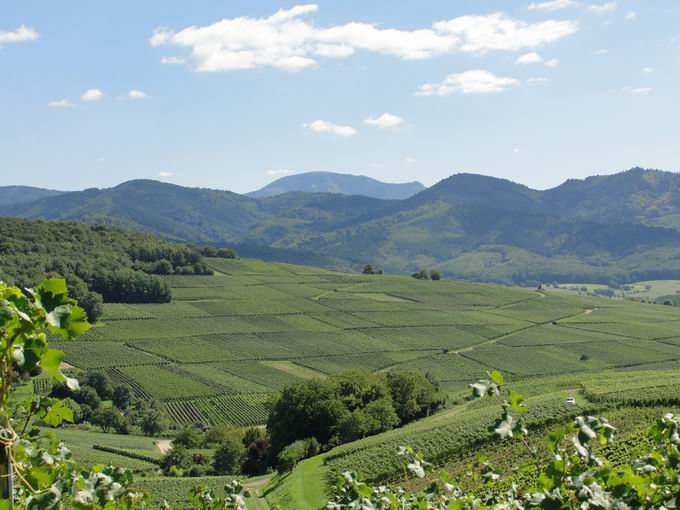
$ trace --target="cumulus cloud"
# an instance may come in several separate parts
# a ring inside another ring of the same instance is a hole
[[[539,85],[544,84],[549,81],[548,80],[547,78],[543,77],[530,77],[527,81],[528,84],[533,85]]]
[[[271,16],[262,18],[244,17],[225,19],[206,26],[191,26],[178,31],[162,28],[157,29],[149,40],[152,47],[169,45],[185,50],[183,55],[163,57],[163,63],[186,63],[196,71],[208,72],[266,67],[295,71],[316,66],[321,58],[345,58],[361,50],[392,56],[405,60],[419,60],[456,52],[481,53],[492,50],[520,51],[524,49],[534,49],[558,40],[577,31],[577,23],[569,20],[549,20],[533,23],[513,19],[502,13],[463,16],[433,23],[430,27],[407,30],[384,28],[368,23],[354,22],[322,28],[301,18],[317,11],[319,6],[310,4],[280,10]]]
[[[13,31],[0,31],[0,45],[34,41],[38,39],[39,35],[37,31],[33,28],[22,25]]]
[[[521,148],[514,148],[513,150],[513,154],[514,153],[516,154],[521,152]]]
[[[174,175],[174,173],[166,171],[160,171],[158,174],[159,177],[170,177]]]
[[[559,66],[560,62],[558,59],[552,58],[554,59],[550,59],[545,62],[545,65],[549,67],[554,67]]]
[[[518,86],[520,81],[510,77],[499,77],[488,71],[484,70],[471,70],[461,73],[448,75],[442,82],[425,84],[420,87],[416,94],[423,96],[445,96],[457,93],[470,94],[495,93],[503,91],[511,87]]]
[[[146,93],[140,90],[136,89],[132,89],[126,96],[130,99],[144,99],[149,97]]]
[[[98,101],[102,99],[104,95],[100,89],[89,89],[79,98],[83,101],[90,102]]]
[[[396,128],[400,126],[404,123],[403,119],[395,115],[387,113],[385,113],[377,118],[371,117],[364,120],[365,124],[373,126],[384,129],[389,128]]]
[[[601,14],[610,13],[614,11],[618,8],[618,4],[615,2],[610,2],[602,4],[595,4],[589,5],[587,9],[591,12],[597,14]]]
[[[328,133],[342,137],[350,137],[357,134],[357,130],[349,126],[341,126],[329,121],[321,120],[316,120],[312,122],[303,124],[303,127],[306,127],[315,132],[324,133]]]
[[[60,100],[55,100],[48,102],[48,106],[52,107],[61,108],[67,108],[76,106],[67,99],[62,99]]]
[[[270,176],[283,176],[288,175],[293,173],[293,171],[285,169],[277,169],[273,170],[269,170],[265,173]]]
[[[625,14],[624,18],[627,20],[632,20],[636,18],[637,17],[637,13],[634,11],[629,11]]]
[[[553,0],[549,1],[535,3],[531,3],[528,7],[528,9],[533,10],[539,10],[548,12],[560,10],[575,6],[577,2],[570,0]]]
[[[539,63],[543,61],[542,57],[538,53],[532,52],[521,55],[516,61],[515,64],[525,64],[523,65],[530,64]]]

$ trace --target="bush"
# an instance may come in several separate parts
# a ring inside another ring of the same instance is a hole
[[[164,456],[161,460],[160,466],[164,474],[171,476],[183,476],[183,473],[191,467],[192,463],[190,454],[184,448],[173,446]]]
[[[242,463],[244,462],[246,453],[241,437],[236,434],[233,434],[222,442],[215,452],[213,460],[213,472],[218,475],[235,474],[240,473]]]
[[[162,433],[166,428],[166,423],[165,416],[159,411],[155,409],[150,409],[142,413],[140,421],[140,427],[144,435],[151,436],[156,436]]]
[[[203,439],[202,434],[198,430],[193,427],[185,427],[179,432],[173,441],[173,444],[176,445],[181,446],[188,449],[197,448],[202,445]]]

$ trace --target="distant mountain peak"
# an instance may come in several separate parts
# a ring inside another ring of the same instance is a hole
[[[44,198],[58,195],[65,192],[61,191],[28,186],[14,185],[12,186],[0,186],[0,206],[9,206],[15,204],[21,204]]]
[[[425,189],[424,185],[417,181],[405,183],[387,183],[362,175],[355,175],[331,172],[324,172],[316,171],[284,176],[274,181],[261,189],[247,194],[249,196],[256,198],[261,198],[279,195],[291,192],[326,193],[334,193],[346,195],[362,195],[374,198],[387,199],[403,199],[408,198]]]

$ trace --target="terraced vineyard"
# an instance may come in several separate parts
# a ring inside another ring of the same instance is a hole
[[[241,425],[261,424],[266,420],[268,399],[286,385],[312,377],[320,377],[355,366],[375,371],[396,368],[414,368],[429,372],[447,391],[458,395],[468,384],[491,368],[503,371],[511,381],[528,381],[535,377],[598,372],[603,370],[680,367],[680,310],[670,307],[450,281],[420,281],[408,277],[347,274],[294,265],[249,260],[208,259],[215,276],[173,276],[165,278],[173,292],[173,303],[148,305],[107,304],[101,321],[77,342],[52,341],[66,353],[66,362],[78,368],[106,370],[115,381],[127,384],[138,396],[161,401],[176,424],[230,422]]]

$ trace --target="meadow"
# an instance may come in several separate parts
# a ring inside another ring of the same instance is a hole
[[[266,420],[268,399],[288,384],[357,367],[375,371],[404,368],[425,371],[453,396],[465,390],[469,382],[485,375],[490,368],[500,370],[513,382],[535,377],[640,367],[674,367],[680,357],[680,311],[673,308],[600,298],[451,281],[422,281],[400,276],[347,274],[301,266],[244,259],[207,259],[215,276],[169,276],[164,279],[172,289],[173,302],[165,304],[106,304],[100,322],[76,342],[53,341],[66,353],[65,361],[78,369],[98,369],[107,372],[115,382],[127,384],[139,397],[159,400],[176,425],[231,423],[242,426],[263,424]]]

